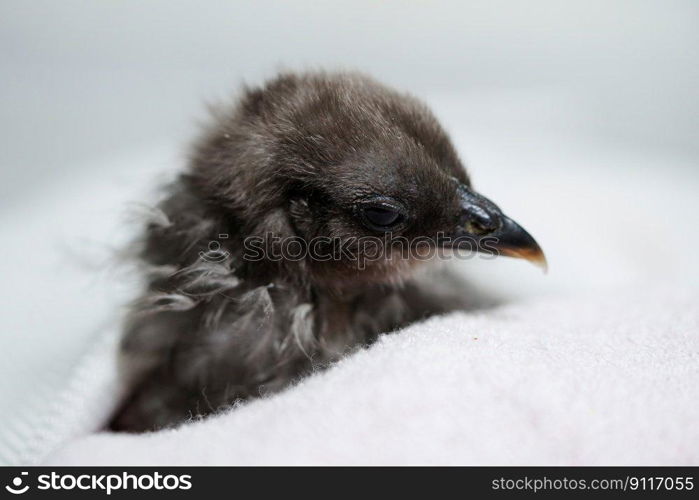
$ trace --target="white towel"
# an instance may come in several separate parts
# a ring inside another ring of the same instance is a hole
[[[695,292],[621,290],[614,294],[595,298],[541,299],[480,312],[454,314],[434,319],[382,337],[378,343],[305,380],[284,393],[233,408],[217,416],[169,430],[139,436],[105,433],[79,438],[60,447],[46,462],[59,465],[334,464],[549,464],[553,465],[604,464],[698,464],[699,456],[699,295]],[[70,392],[79,404],[61,415],[73,424],[71,432],[87,428],[85,415],[101,416],[100,409],[109,405],[110,397],[85,398],[95,394],[95,371],[101,379],[108,361],[103,350],[88,358]]]

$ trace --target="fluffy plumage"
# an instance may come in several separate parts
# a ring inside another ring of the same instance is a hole
[[[173,184],[146,229],[139,258],[147,280],[146,290],[128,316],[122,347],[124,375],[135,389],[111,423],[116,430],[142,431],[172,425],[194,416],[204,415],[244,399],[279,390],[297,378],[386,332],[425,316],[465,305],[469,297],[434,293],[412,276],[419,261],[395,249],[394,238],[439,240],[444,231],[482,235],[500,231],[509,222],[490,201],[471,191],[469,179],[445,132],[423,103],[358,74],[283,74],[260,88],[248,89],[233,109],[221,109],[196,146],[187,171]],[[325,239],[347,243],[349,249],[360,254],[365,250],[356,241],[363,237],[379,238],[383,256],[360,265],[352,259],[270,259],[269,254],[284,238]],[[247,242],[256,237],[268,250],[260,259],[249,259]],[[529,241],[515,246],[532,249]]]

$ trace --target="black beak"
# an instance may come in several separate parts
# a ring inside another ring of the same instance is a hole
[[[502,255],[525,259],[547,271],[547,264],[545,256],[539,245],[527,231],[507,216],[492,202],[483,196],[470,190],[465,186],[459,185],[460,214],[457,226],[450,237],[445,238],[446,245],[455,248],[475,250],[479,252],[494,255]]]

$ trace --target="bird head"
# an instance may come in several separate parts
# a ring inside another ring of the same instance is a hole
[[[520,257],[545,267],[544,254],[534,239],[491,201],[475,191],[446,133],[426,106],[413,97],[396,92],[360,74],[313,74],[281,76],[259,89],[249,89],[233,114],[221,114],[197,147],[191,176],[208,201],[231,211],[245,236],[267,242],[273,237],[276,243],[264,247],[266,252],[276,250],[282,261],[301,262],[305,273],[316,282],[338,286],[400,279],[430,252],[455,248],[496,255]]]

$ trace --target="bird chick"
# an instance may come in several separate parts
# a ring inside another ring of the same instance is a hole
[[[110,424],[114,430],[143,431],[165,427],[230,406],[234,402],[280,390],[298,378],[385,333],[429,315],[457,308],[462,298],[434,296],[413,276],[431,250],[464,248],[491,254],[517,256],[544,264],[543,253],[532,237],[485,197],[475,192],[448,136],[424,104],[356,73],[283,74],[256,89],[246,89],[236,106],[216,113],[213,122],[195,146],[187,170],[171,185],[154,218],[147,225],[139,257],[148,284],[129,314],[121,347],[123,376],[133,390]]]

